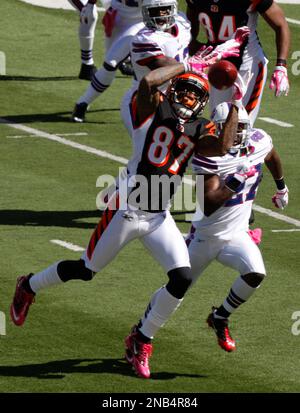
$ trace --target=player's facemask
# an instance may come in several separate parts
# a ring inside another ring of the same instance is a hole
[[[232,154],[236,154],[245,149],[249,146],[250,132],[251,131],[250,120],[248,114],[244,108],[238,110],[238,120],[237,133],[232,147],[227,151]],[[219,135],[223,128],[230,110],[231,104],[227,102],[223,102],[216,107],[213,111],[211,117],[212,121],[216,124],[217,128],[217,134]]]
[[[143,19],[145,26],[151,29],[162,31],[168,30],[170,28],[175,24],[175,16],[177,13],[177,4],[176,0],[144,0],[142,4],[142,11]]]
[[[192,118],[195,118],[202,113],[208,101],[209,94],[208,91],[209,86],[206,80],[200,76],[195,74],[188,73],[177,77],[176,77],[168,88],[167,95],[168,98],[174,111],[179,118],[185,122]]]

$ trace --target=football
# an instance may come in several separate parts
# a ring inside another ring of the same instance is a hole
[[[211,85],[220,90],[224,90],[232,86],[236,79],[238,73],[236,68],[234,64],[226,60],[221,60],[211,66],[208,72],[208,78]]]

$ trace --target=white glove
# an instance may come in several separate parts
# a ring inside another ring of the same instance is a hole
[[[256,170],[255,166],[251,165],[251,162],[246,158],[245,158],[242,163],[240,163],[237,167],[237,173],[243,175],[246,179],[255,175],[256,171]]]
[[[251,166],[250,162],[246,159],[245,160],[245,161],[239,165],[238,166],[236,172],[232,175],[228,176],[225,180],[225,186],[230,190],[237,193],[241,191],[242,190],[246,180],[251,177],[255,175],[256,171],[256,170],[255,166]]]
[[[288,205],[288,198],[289,200],[288,193],[289,191],[286,185],[285,188],[281,190],[278,190],[272,198],[272,202],[273,202],[276,208],[283,209]]]
[[[87,3],[81,10],[80,15],[80,19],[81,23],[87,24],[91,25],[91,24],[96,22],[98,18],[98,13],[96,4]]]
[[[276,97],[283,96],[281,95],[287,96],[289,92],[289,83],[287,69],[285,66],[275,66],[269,87],[272,90],[276,89],[275,90],[275,95]]]

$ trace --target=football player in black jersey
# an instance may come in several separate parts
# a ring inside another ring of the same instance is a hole
[[[207,156],[222,155],[232,146],[237,128],[237,102],[233,102],[221,135],[215,136],[212,122],[196,117],[201,114],[208,100],[208,85],[200,69],[195,73],[189,73],[191,69],[197,70],[203,63],[200,58],[200,63],[192,59],[188,64],[179,63],[152,71],[141,80],[136,100],[131,103],[135,121],[134,137],[135,151],[128,165],[129,175],[126,183],[128,190],[126,199],[121,199],[121,191],[116,191],[94,232],[87,248],[80,259],[59,261],[38,273],[19,277],[10,311],[12,320],[18,327],[24,323],[30,306],[39,290],[74,279],[89,280],[109,263],[128,242],[138,238],[165,269],[169,278],[168,284],[155,292],[147,312],[137,328],[126,338],[126,358],[133,366],[138,375],[145,378],[151,377],[148,362],[152,350],[151,339],[159,328],[180,304],[192,281],[188,252],[185,242],[168,209],[168,202],[172,196],[171,190],[168,199],[160,200],[161,192],[158,190],[156,206],[152,207],[152,201],[144,207],[136,205],[136,197],[131,197],[134,184],[140,176],[146,186],[151,183],[151,177],[160,176],[170,177],[183,174],[188,161],[191,157],[195,147]],[[166,97],[159,91],[158,87],[174,77]],[[237,95],[241,92],[237,84]],[[111,201],[115,201],[114,208]]]
[[[257,116],[267,75],[267,60],[262,49],[256,30],[258,16],[261,15],[275,32],[276,38],[277,58],[270,85],[275,92],[275,96],[287,95],[289,90],[289,84],[287,70],[287,61],[290,44],[290,31],[282,9],[272,0],[240,0],[236,1],[222,0],[187,0],[187,16],[191,22],[192,40],[190,46],[191,53],[195,52],[202,45],[197,39],[201,25],[204,28],[208,44],[215,46],[229,39],[238,27],[246,25],[250,28],[250,34],[245,43],[239,58],[230,59],[237,67],[241,76],[245,79],[250,77],[246,93],[243,99],[243,103],[249,115],[252,127]],[[211,87],[210,100],[211,111],[220,103],[230,99],[231,90],[221,91]]]

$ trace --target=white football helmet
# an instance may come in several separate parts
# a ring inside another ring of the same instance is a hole
[[[237,135],[233,145],[229,150],[230,153],[235,154],[240,150],[247,147],[249,143],[250,133],[251,128],[250,125],[250,119],[248,114],[245,108],[241,107],[238,111],[238,122]],[[217,132],[220,133],[228,116],[231,106],[231,102],[224,102],[219,104],[218,104],[211,114],[211,120],[216,124],[217,128]]]
[[[146,27],[160,31],[164,31],[172,27],[175,23],[175,17],[177,13],[177,0],[142,0],[142,9],[143,21]]]

